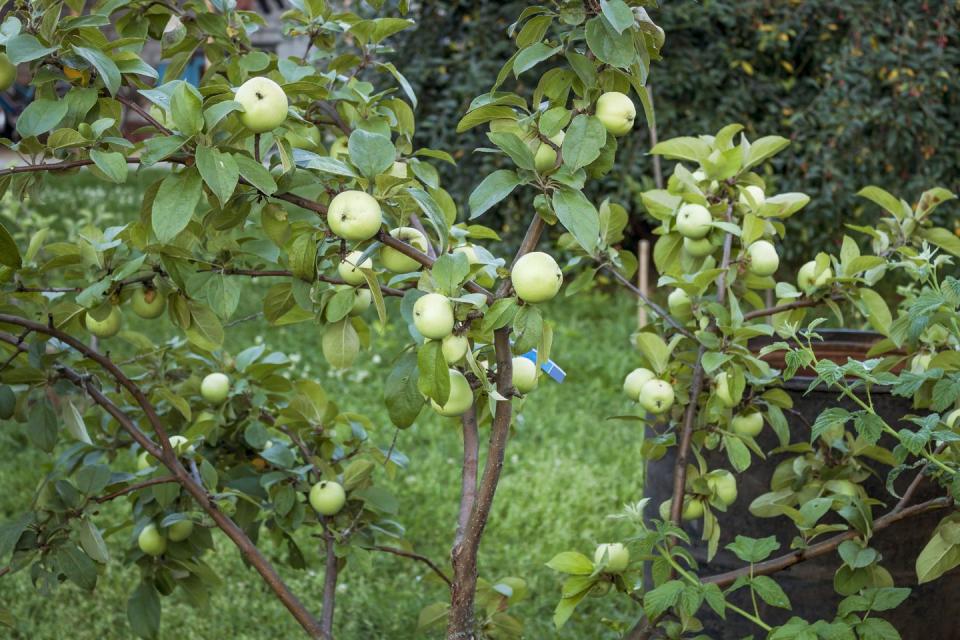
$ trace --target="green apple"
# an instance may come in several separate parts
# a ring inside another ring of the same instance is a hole
[[[163,293],[153,288],[142,287],[135,290],[131,299],[131,306],[135,314],[140,317],[146,319],[154,319],[162,315],[166,307],[166,299]]]
[[[381,262],[385,268],[394,273],[409,273],[419,270],[422,265],[417,261],[394,248],[384,245],[380,250],[379,254]],[[414,247],[422,253],[426,253],[428,249],[428,241],[425,235],[417,229],[412,227],[398,227],[390,231],[390,235]]]
[[[7,91],[15,82],[17,75],[17,67],[13,65],[6,53],[0,53],[0,91]]]
[[[738,200],[740,204],[742,204],[751,208],[760,208],[765,202],[765,193],[761,187],[754,185],[749,185],[741,189]]]
[[[315,126],[310,124],[292,126],[284,135],[284,137],[294,149],[303,149],[313,151],[318,151],[321,141],[319,129]]]
[[[684,497],[681,518],[686,521],[697,519],[703,516],[704,510],[703,504],[701,500],[688,495]],[[662,520],[669,520],[672,503],[672,499],[668,499],[661,503],[659,510],[659,514]]]
[[[632,129],[636,115],[636,107],[627,95],[616,91],[611,91],[601,95],[597,101],[595,114],[610,134],[619,137],[627,133]]]
[[[640,390],[639,397],[639,403],[648,413],[661,414],[669,410],[672,406],[674,402],[674,391],[672,385],[665,381],[657,379],[652,379],[643,384]]]
[[[227,398],[230,388],[230,380],[225,374],[218,372],[206,375],[201,383],[201,394],[204,400],[212,404],[220,404]]]
[[[483,269],[476,272],[473,276],[478,285],[488,288],[492,288],[495,283],[495,276],[490,273],[494,270],[483,261],[478,256],[475,246],[467,244],[453,248],[453,253],[461,253],[467,256],[468,262],[471,266],[479,264],[485,265]]]
[[[737,403],[734,399],[730,388],[728,372],[720,372],[715,378],[715,394],[726,407],[734,407]]]
[[[563,282],[563,274],[554,258],[548,254],[541,252],[531,252],[522,256],[512,267],[511,274],[513,286],[519,298],[528,303],[538,303],[548,301],[557,295]]]
[[[413,308],[414,324],[418,332],[425,337],[436,340],[441,340],[452,333],[455,320],[453,306],[448,298],[438,293],[429,293],[417,299]]]
[[[338,159],[349,156],[348,138],[344,136],[341,136],[332,143],[329,150],[329,155],[331,158]]]
[[[750,272],[758,276],[770,276],[774,274],[779,266],[779,256],[773,244],[766,240],[757,240],[748,247],[747,252]]]
[[[960,418],[960,409],[955,409],[947,415],[944,421],[948,428],[952,429],[956,426],[958,418]]]
[[[606,558],[605,572],[615,574],[623,572],[628,567],[630,556],[629,551],[622,543],[606,543],[598,545],[596,549],[594,557],[594,562],[595,566],[599,566]]]
[[[322,515],[329,516],[335,515],[341,511],[346,501],[346,495],[343,487],[337,482],[333,481],[321,480],[312,487],[309,493],[309,501],[314,510]]]
[[[829,282],[833,277],[833,273],[830,267],[825,268],[818,276],[816,261],[809,261],[802,266],[798,271],[797,282],[800,289],[804,291],[809,291],[823,286]]]
[[[723,469],[719,469],[710,472],[705,475],[705,479],[710,490],[725,506],[729,506],[734,503],[738,495],[737,488],[736,479],[730,471]]]
[[[373,269],[373,264],[372,259],[368,257],[361,262],[358,262],[364,253],[361,251],[352,251],[342,260],[338,266],[338,273],[345,283],[354,286],[363,285],[366,281],[360,269]]]
[[[288,105],[287,97],[282,87],[270,78],[264,77],[254,77],[246,81],[236,92],[234,99],[243,107],[243,111],[240,115],[240,120],[247,129],[255,133],[261,133],[273,130],[287,119]]]
[[[628,374],[623,383],[623,391],[629,398],[635,401],[639,400],[640,393],[642,388],[645,383],[655,378],[655,373],[648,369],[640,367],[635,369]]]
[[[433,409],[442,416],[451,417],[456,417],[465,413],[473,404],[473,392],[465,376],[459,371],[455,369],[449,369],[450,383],[450,394],[445,404],[441,406],[435,401],[431,399],[431,404]]]
[[[537,387],[538,381],[538,368],[534,362],[523,356],[513,358],[512,362],[513,368],[513,383],[519,393],[526,394],[532,391]]]
[[[163,536],[155,525],[151,523],[145,526],[138,535],[138,545],[142,552],[151,556],[158,556],[164,553],[167,547],[167,538]]]
[[[681,206],[676,216],[675,228],[682,236],[696,240],[703,238],[710,232],[713,218],[711,214],[707,208],[701,205],[689,203]]]
[[[88,311],[85,315],[85,325],[87,330],[92,334],[100,338],[109,338],[115,336],[119,331],[121,327],[121,314],[116,306],[112,306],[109,311],[106,317],[101,320],[95,319]]]
[[[372,292],[367,288],[358,288],[354,288],[354,303],[349,313],[353,316],[356,316],[361,314],[369,308],[372,302]]]
[[[153,467],[154,465],[152,458],[147,451],[142,451],[137,457],[136,466],[137,470],[142,471]]]
[[[459,335],[451,333],[442,339],[441,351],[447,364],[454,364],[461,361],[465,356],[469,347],[469,341],[466,335]]]
[[[683,248],[686,253],[693,257],[701,258],[711,254],[714,250],[714,247],[711,241],[706,237],[698,239],[689,238],[685,237],[683,240]]]
[[[736,435],[747,436],[753,438],[757,437],[762,431],[764,424],[763,416],[761,412],[753,410],[738,414],[731,421],[731,429]]]
[[[351,241],[363,241],[374,237],[380,229],[382,222],[382,213],[381,208],[377,200],[365,192],[356,190],[347,190],[334,197],[328,207],[327,219],[330,230],[339,237]]]
[[[682,322],[691,319],[693,315],[692,310],[692,303],[688,294],[682,289],[677,288],[668,295],[668,307],[671,314],[678,320]]]
[[[194,529],[194,522],[191,520],[181,520],[174,523],[168,527],[167,534],[170,541],[177,542],[183,541],[190,537]]]
[[[536,171],[543,175],[548,175],[557,169],[557,152],[550,145],[543,141],[541,141],[536,151],[534,159],[535,167]],[[565,133],[561,131],[548,139],[557,147],[561,146],[565,137]]]

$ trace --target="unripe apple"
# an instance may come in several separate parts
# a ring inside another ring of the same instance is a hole
[[[380,259],[385,268],[394,273],[407,273],[419,270],[422,265],[412,258],[391,247],[385,245],[380,248]],[[428,241],[425,235],[417,229],[412,227],[398,227],[390,231],[390,235],[412,246],[425,254],[428,249]]]
[[[673,388],[668,382],[658,379],[654,379],[646,382],[640,389],[639,400],[640,405],[647,411],[654,414],[661,414],[669,410],[672,406],[674,402],[674,393]]]
[[[750,207],[754,206],[758,208],[762,206],[765,202],[765,193],[761,187],[754,185],[748,185],[741,190],[738,200],[740,204]],[[753,199],[753,204],[749,201]]]
[[[136,467],[138,471],[142,471],[150,468],[154,466],[150,454],[146,451],[142,451],[137,457],[137,462]]]
[[[687,521],[697,519],[703,516],[704,511],[703,504],[701,500],[688,495],[684,497],[681,518]],[[669,520],[672,503],[672,499],[667,499],[659,506],[659,514],[662,520]]]
[[[747,251],[750,272],[758,276],[770,276],[774,274],[779,266],[779,256],[773,244],[766,240],[757,240],[748,247]]]
[[[281,86],[271,79],[266,77],[256,77],[248,79],[236,92],[235,99],[245,110],[240,114],[240,120],[246,128],[255,133],[261,133],[273,130],[284,122],[287,118],[288,104],[287,96]]]
[[[142,287],[135,290],[131,299],[131,306],[135,314],[144,319],[154,319],[162,315],[166,307],[166,299],[163,293],[153,288]]]
[[[458,246],[453,249],[453,253],[462,253],[467,256],[468,262],[471,266],[477,264],[485,264],[477,254],[476,249],[472,244]],[[495,282],[495,278],[491,273],[491,267],[487,266],[476,272],[473,276],[478,285],[488,288],[492,288]]]
[[[319,513],[326,516],[333,516],[340,512],[346,501],[346,495],[343,487],[338,483],[334,481],[322,480],[314,485],[311,489],[309,495],[309,501],[312,507]]]
[[[13,65],[6,53],[0,53],[0,91],[7,91],[15,82],[17,75],[17,67]]]
[[[370,307],[372,300],[372,292],[366,288],[354,288],[354,301],[349,314],[353,316],[360,315]]]
[[[598,545],[596,549],[594,559],[594,563],[597,567],[602,563],[605,556],[607,561],[604,569],[605,572],[615,574],[623,572],[628,566],[630,557],[629,551],[622,543],[606,543]]]
[[[670,312],[677,320],[684,321],[689,320],[692,316],[692,303],[688,294],[682,289],[677,288],[668,295],[668,305]]]
[[[155,525],[151,523],[147,525],[143,528],[138,536],[138,545],[142,552],[151,556],[158,556],[164,553],[167,547],[167,538],[163,536]]]
[[[689,203],[681,206],[677,214],[675,228],[683,237],[694,239],[694,240],[703,238],[711,231],[712,216],[708,209],[701,205]]]
[[[725,506],[729,506],[734,503],[738,495],[737,488],[736,479],[730,471],[723,469],[719,469],[710,472],[705,475],[705,479],[709,488]]]
[[[85,315],[85,325],[87,330],[92,334],[100,338],[109,338],[114,336],[120,331],[122,315],[116,306],[112,306],[107,316],[101,320],[95,319],[88,311]]]
[[[441,406],[435,401],[431,400],[432,408],[441,415],[447,417],[456,417],[465,413],[473,404],[473,392],[465,376],[459,371],[455,369],[449,369],[450,383],[450,393],[446,402]]]
[[[711,254],[715,248],[712,243],[707,237],[696,239],[685,237],[683,240],[683,247],[684,251],[693,257],[701,258]]]
[[[648,369],[640,367],[635,369],[628,374],[623,383],[623,391],[629,398],[635,401],[639,400],[640,393],[642,388],[645,383],[655,378],[655,373]]]
[[[538,383],[538,369],[535,363],[526,357],[519,356],[513,358],[513,383],[519,393],[527,394],[536,388]]]
[[[763,416],[761,412],[755,410],[751,410],[737,415],[731,420],[731,429],[735,434],[754,438],[759,435],[763,428],[764,424]]]
[[[331,158],[338,159],[342,156],[349,157],[348,138],[344,136],[341,136],[332,143],[329,150],[329,154]]]
[[[469,341],[466,335],[457,335],[452,333],[443,338],[441,347],[442,353],[447,364],[454,364],[461,361],[465,356],[469,347]]]
[[[194,522],[191,520],[181,520],[172,524],[167,531],[168,540],[175,542],[179,542],[185,540],[190,537],[194,529]]]
[[[511,275],[513,286],[519,298],[528,303],[538,303],[548,301],[557,295],[563,282],[563,274],[554,258],[548,254],[541,252],[531,252],[522,256],[514,265],[511,271]]]
[[[361,262],[358,262],[363,254],[363,251],[352,251],[342,260],[338,266],[338,273],[345,283],[354,286],[363,285],[366,281],[360,269],[373,269],[373,264],[372,259],[368,257]]]
[[[448,298],[438,293],[429,293],[417,299],[413,308],[414,324],[418,332],[425,337],[436,340],[441,340],[452,332],[455,320],[453,306]]]
[[[956,426],[958,418],[960,418],[960,409],[955,409],[947,415],[944,421],[948,428],[952,429]]]
[[[557,169],[557,152],[550,145],[545,142],[541,141],[534,156],[535,167],[536,171],[543,175],[548,175]],[[561,146],[565,137],[565,132],[561,131],[548,139],[558,147]]]
[[[728,407],[734,407],[737,403],[734,399],[729,384],[729,375],[725,372],[720,372],[715,378],[715,393],[724,405]]]
[[[800,290],[807,291],[821,287],[828,283],[833,277],[832,269],[828,267],[817,277],[817,270],[816,261],[809,261],[802,266],[798,271],[797,282]]]
[[[215,372],[207,375],[201,382],[201,394],[204,400],[212,404],[220,404],[227,398],[230,388],[230,382],[228,377],[224,373]]]
[[[356,190],[347,190],[334,197],[328,207],[327,219],[330,230],[339,237],[351,241],[362,241],[367,240],[375,236],[379,230],[382,223],[382,213],[381,208],[377,200],[365,192]]]
[[[612,91],[601,95],[597,101],[595,114],[610,134],[617,137],[624,135],[632,129],[636,115],[636,110],[635,106],[628,96],[620,92]]]

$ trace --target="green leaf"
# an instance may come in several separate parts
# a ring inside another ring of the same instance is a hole
[[[17,519],[7,521],[0,525],[0,559],[5,559],[11,554],[23,533],[34,522],[34,513],[31,511],[20,515]]]
[[[443,252],[446,248],[446,242],[449,235],[449,229],[446,217],[435,199],[427,192],[417,187],[408,187],[407,191],[418,205],[420,209],[427,217],[428,221],[436,232],[440,243],[440,251]]]
[[[955,256],[960,256],[960,239],[955,234],[948,230],[943,228],[936,227],[934,228],[923,228],[917,232],[922,238]]]
[[[777,540],[775,536],[771,536],[757,539],[741,535],[737,535],[734,542],[726,545],[726,548],[732,552],[744,562],[755,563],[763,561],[772,553],[780,548],[780,544]]]
[[[360,170],[362,174],[371,179],[391,168],[396,158],[396,149],[388,137],[356,128],[351,134],[348,141],[349,156],[352,163]]]
[[[22,260],[17,245],[8,230],[0,223],[0,264],[4,265],[13,269],[19,269],[22,265]]]
[[[11,38],[6,42],[5,49],[6,53],[13,64],[19,64],[44,57],[56,51],[57,47],[45,47],[37,38],[32,35],[26,34],[21,34]]]
[[[520,50],[514,59],[513,66],[514,75],[517,77],[525,71],[530,69],[539,63],[551,57],[560,51],[562,47],[551,47],[542,42],[538,42]]]
[[[484,105],[467,113],[458,123],[456,133],[462,133],[476,126],[493,120],[502,119],[516,120],[517,116],[514,110],[508,106],[498,105]]]
[[[131,629],[138,637],[152,640],[158,637],[160,625],[161,611],[161,605],[159,595],[152,582],[143,581],[137,588],[128,600],[127,609],[127,614]]]
[[[313,231],[308,231],[297,236],[291,244],[288,254],[289,263],[294,276],[306,282],[314,282],[316,275],[316,263],[318,247]],[[351,291],[351,301],[353,296]]]
[[[29,413],[27,425],[27,438],[33,445],[46,452],[52,452],[56,444],[58,435],[57,430],[58,418],[49,400],[45,399]]]
[[[592,561],[586,556],[581,553],[573,551],[566,551],[558,554],[545,564],[552,569],[559,572],[571,575],[589,575],[593,572],[594,566]]]
[[[867,618],[854,626],[859,638],[874,640],[901,640],[901,635],[891,623],[881,618]]]
[[[561,223],[574,237],[581,246],[588,254],[592,255],[596,249],[600,238],[599,212],[581,191],[564,186],[553,193],[552,202],[557,217]]]
[[[216,350],[222,346],[224,338],[223,327],[215,314],[210,308],[195,301],[190,301],[189,308],[191,322],[185,333],[189,341],[200,348],[210,351]]]
[[[328,326],[323,335],[321,343],[323,355],[334,368],[347,368],[353,363],[359,353],[360,343],[359,335],[348,318]]]
[[[509,170],[497,170],[489,175],[474,189],[469,198],[469,206],[471,210],[470,220],[478,217],[509,195],[521,182],[516,173]]]
[[[241,105],[235,101],[231,100],[227,100],[213,105],[204,110],[203,116],[207,131],[209,132],[221,121],[228,115],[233,112],[242,110]]]
[[[607,139],[607,133],[605,128],[598,118],[584,114],[580,114],[574,118],[566,132],[561,148],[563,163],[574,171],[591,163],[599,157],[602,148],[605,144]]]
[[[273,177],[265,167],[254,159],[244,154],[233,154],[234,161],[237,165],[240,175],[258,190],[266,195],[271,195],[276,192],[277,186]]]
[[[791,142],[787,139],[779,136],[767,136],[754,141],[751,145],[744,163],[743,169],[745,170],[758,165],[775,155],[788,146]]]
[[[68,103],[64,100],[37,99],[27,105],[16,121],[16,129],[23,138],[38,136],[50,131],[60,123],[66,115],[68,110]]]
[[[527,170],[533,171],[535,167],[534,156],[530,149],[518,136],[513,133],[507,132],[489,132],[487,135],[490,140],[507,154],[518,167]]]
[[[623,0],[600,0],[600,4],[603,16],[608,20],[610,24],[618,33],[622,33],[627,29],[633,26],[635,22],[633,13]]]
[[[394,64],[387,62],[378,62],[376,66],[386,69],[395,79],[410,101],[412,106],[416,108],[418,103],[417,98],[413,89],[406,77],[398,70]]]
[[[67,578],[82,588],[91,591],[96,587],[98,573],[95,564],[85,553],[75,546],[69,544],[60,548],[56,555],[57,562],[61,571],[65,574]]]
[[[865,198],[875,203],[893,215],[899,220],[906,216],[910,215],[910,208],[904,203],[882,188],[874,186],[867,186],[860,190],[857,195]]]
[[[68,432],[74,439],[87,444],[93,444],[89,436],[82,416],[72,402],[68,401],[63,408],[62,413],[63,420]]]
[[[683,582],[679,580],[671,580],[656,588],[645,593],[643,599],[643,608],[649,618],[654,619],[658,617],[675,605],[676,605],[685,586]]]
[[[191,137],[202,131],[204,124],[204,119],[202,109],[202,100],[198,91],[187,82],[179,81],[170,100],[170,110],[174,124],[179,131],[186,136]]]
[[[191,220],[202,193],[202,180],[196,168],[190,168],[178,173],[172,173],[163,179],[153,203],[152,212],[152,228],[159,242],[165,244],[171,242],[179,233],[185,229]]]
[[[79,541],[83,549],[90,558],[101,564],[106,564],[109,560],[109,551],[98,528],[93,522],[86,518],[80,521],[76,527]]]
[[[868,320],[873,328],[884,335],[889,336],[890,327],[892,323],[892,316],[888,306],[884,298],[880,295],[871,289],[859,288],[860,299],[866,307],[867,312],[866,315]]]
[[[935,580],[948,571],[960,565],[960,547],[945,540],[938,532],[932,537],[916,559],[916,571],[919,585]]]
[[[679,137],[657,143],[649,152],[653,155],[661,155],[669,159],[673,159],[684,160],[692,162],[700,163],[708,157],[711,151],[708,143],[698,138],[688,137]]]
[[[234,314],[239,304],[242,288],[241,284],[236,277],[218,274],[208,279],[205,288],[208,303],[215,314],[225,320]]]
[[[636,51],[632,34],[628,32],[619,33],[604,16],[600,15],[587,22],[586,27],[586,40],[589,47],[599,60],[612,66],[625,69],[631,66],[637,59]]]
[[[222,153],[217,149],[201,145],[197,147],[196,156],[196,163],[203,180],[219,201],[224,207],[232,195],[239,181],[239,169],[233,157],[229,154]]]
[[[73,49],[77,54],[89,62],[96,68],[98,75],[102,80],[111,95],[116,95],[121,83],[121,74],[116,64],[100,50],[90,48],[73,46]]]
[[[128,173],[128,168],[126,158],[124,155],[118,152],[106,152],[96,149],[92,149],[89,154],[96,166],[112,181],[116,183],[125,183]]]
[[[768,576],[756,576],[751,582],[751,586],[759,597],[769,605],[781,608],[790,609],[791,607],[789,599],[783,590],[773,579]]]
[[[442,354],[442,342],[437,340],[428,340],[418,349],[417,358],[419,376],[418,381],[418,388],[422,394],[432,399],[440,405],[444,405],[450,397],[450,377],[449,368]]]
[[[412,425],[419,414],[424,404],[424,399],[418,388],[418,375],[417,356],[416,352],[408,351],[399,358],[387,378],[384,389],[384,398],[391,421],[397,428],[404,429]]]
[[[635,340],[637,347],[646,360],[650,367],[656,374],[661,375],[666,372],[669,364],[670,354],[670,349],[664,341],[658,334],[646,331],[636,333]]]

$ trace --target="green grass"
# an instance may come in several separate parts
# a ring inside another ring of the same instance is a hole
[[[636,323],[631,299],[599,292],[553,303],[546,314],[555,323],[554,358],[569,374],[562,386],[546,379],[525,403],[507,450],[505,467],[480,556],[481,576],[492,579],[513,575],[527,579],[531,595],[513,611],[526,622],[525,638],[603,638],[600,618],[633,619],[636,607],[622,596],[587,600],[561,634],[554,631],[550,617],[559,597],[560,577],[544,565],[555,553],[572,548],[590,554],[595,544],[627,535],[622,526],[605,517],[642,496],[638,425],[604,418],[630,410],[619,390],[622,377],[636,362],[628,338]],[[126,622],[125,603],[138,580],[137,571],[120,562],[129,543],[129,531],[122,531],[107,540],[114,558],[92,596],[67,583],[48,596],[36,592],[26,571],[0,579],[0,604],[10,608],[17,621],[12,638],[96,640],[133,637]],[[426,414],[414,427],[400,433],[397,448],[410,458],[410,466],[391,481],[381,472],[376,481],[389,485],[401,502],[399,517],[416,549],[447,567],[457,508],[461,441],[458,423]],[[343,572],[337,602],[336,629],[338,639],[413,638],[421,607],[447,598],[441,583],[427,578],[422,565],[402,558],[355,550]],[[229,541],[221,536],[211,562],[225,581],[204,610],[193,608],[179,592],[164,600],[161,638],[220,638],[255,639],[299,637],[299,627],[267,590],[256,573],[244,567]],[[342,409],[367,414],[374,420],[373,439],[387,447],[394,433],[382,404],[382,388],[390,360],[406,343],[399,327],[374,337],[375,345],[345,376],[331,372],[319,353],[319,332],[311,323],[273,329],[258,319],[236,325],[226,346],[234,353],[260,339],[276,350],[299,355],[299,373],[320,381]],[[25,507],[45,471],[43,457],[29,447],[21,429],[0,429],[0,447],[9,453],[0,462],[0,481],[6,489],[0,501],[0,517],[10,517]],[[279,568],[296,593],[316,612],[320,610],[323,569],[315,544],[305,538],[305,548],[312,548],[307,572]],[[173,332],[165,319],[147,327],[161,339]],[[106,522],[121,518],[119,509],[102,514]],[[255,284],[248,299],[257,298]],[[264,543],[268,555],[276,551]]]

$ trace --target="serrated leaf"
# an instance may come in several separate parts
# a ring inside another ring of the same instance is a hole
[[[96,68],[98,75],[101,79],[111,95],[116,95],[121,83],[121,75],[116,63],[100,50],[84,47],[73,46],[74,52],[89,62]]]
[[[232,155],[223,153],[214,148],[201,145],[197,147],[196,156],[196,163],[201,176],[208,187],[223,207],[231,197],[238,183],[240,174],[238,166]]]
[[[574,237],[587,253],[592,255],[596,249],[600,239],[599,212],[580,190],[564,187],[554,192],[552,199],[553,208],[560,222]]]
[[[202,182],[198,171],[194,167],[181,172],[168,175],[161,183],[153,204],[151,216],[153,230],[159,242],[168,244],[182,231],[186,228],[191,220],[202,193]]]
[[[474,189],[469,198],[470,216],[471,220],[478,217],[509,195],[521,182],[516,173],[510,170],[497,170],[489,175]]]

